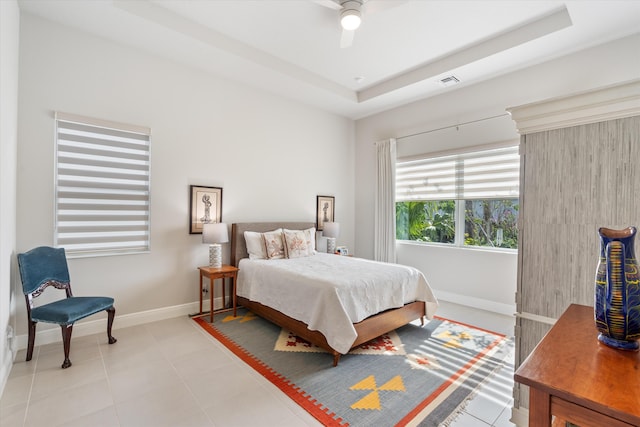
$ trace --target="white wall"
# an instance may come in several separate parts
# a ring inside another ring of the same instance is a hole
[[[404,136],[503,114],[508,107],[578,92],[634,79],[640,75],[640,34],[593,48],[470,86],[462,86],[450,92],[356,121],[356,244],[355,251],[359,256],[373,257],[373,216],[375,169],[375,153],[373,142],[387,138]],[[421,268],[440,299],[452,300],[488,310],[515,310],[515,297],[517,266],[517,256],[513,254],[398,244],[398,261]],[[404,139],[407,144],[417,143],[424,151],[439,151],[449,146],[469,146],[486,142],[486,135],[495,135],[496,139],[504,139],[506,129],[503,117],[482,122],[482,132],[468,131],[468,140],[456,139],[448,140],[446,134],[438,141],[439,132],[427,134],[422,138]],[[415,152],[416,147],[403,148],[403,140],[398,142],[398,151]],[[512,123],[512,138],[519,138]],[[449,134],[458,132],[450,128]]]
[[[53,224],[54,110],[151,127],[152,132],[151,253],[145,254],[68,260],[75,294],[103,294],[115,297],[117,314],[114,327],[122,326],[128,314],[193,303],[198,300],[199,287],[196,266],[208,264],[208,252],[199,235],[189,235],[188,220],[189,184],[223,187],[222,222],[289,220],[315,221],[316,195],[333,195],[336,199],[335,219],[342,224],[340,242],[353,247],[354,189],[354,126],[352,121],[235,83],[29,15],[24,13],[21,25],[19,113],[17,250],[21,252],[36,246],[52,244]],[[26,334],[25,309],[19,306],[18,333]]]
[[[9,340],[8,328],[13,328],[12,319],[16,303],[11,284],[16,272],[14,257],[16,242],[16,162],[17,140],[18,81],[19,41],[19,10],[16,0],[0,1],[0,91],[1,95],[0,100],[0,394],[4,388],[13,360],[12,344]]]

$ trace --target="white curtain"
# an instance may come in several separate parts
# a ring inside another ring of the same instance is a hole
[[[376,143],[376,149],[377,153],[375,207],[374,232],[374,259],[378,261],[387,262],[396,262],[396,249],[395,188],[396,150],[396,139],[390,139]]]

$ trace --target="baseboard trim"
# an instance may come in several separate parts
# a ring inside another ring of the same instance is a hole
[[[529,413],[528,408],[512,408],[511,417],[510,421],[518,427],[528,427]]]
[[[516,313],[517,318],[521,318],[538,322],[543,323],[550,325],[554,325],[557,321],[557,319],[539,315],[534,314],[525,312],[520,312]]]
[[[15,354],[9,346],[5,346],[7,347],[3,349],[5,353],[1,359],[3,363],[0,366],[0,397],[2,396],[13,364],[13,359]]]
[[[434,288],[434,292],[439,300],[450,302],[455,304],[469,307],[508,316],[514,316],[516,312],[516,304],[506,304],[484,299],[458,294],[440,290]]]
[[[119,329],[182,316],[184,316],[198,312],[199,308],[199,302],[184,304],[122,315],[118,315],[117,310],[113,326],[114,331]],[[91,317],[90,320],[82,321],[74,324],[73,338],[90,335],[98,333],[106,333],[106,314],[102,315],[98,314]],[[38,346],[62,341],[60,327],[53,327],[36,332],[35,346]],[[27,349],[28,339],[27,334],[17,335],[15,341],[17,350]],[[217,307],[222,307],[221,298],[217,298],[213,305]],[[203,302],[203,311],[209,311],[209,301]]]
[[[122,315],[116,314],[116,319],[113,326],[114,330],[195,313],[199,310],[199,302],[190,303]],[[478,298],[453,293],[439,290],[434,290],[437,295],[438,299],[456,304],[470,307],[512,317],[516,312],[516,306]],[[77,337],[105,332],[104,319],[97,315],[88,320],[79,322],[74,325],[73,337]],[[36,345],[40,345],[61,342],[61,333],[58,327],[49,328],[41,330],[36,333]],[[15,336],[15,351],[27,348],[28,339],[27,334]],[[208,311],[210,302],[206,299],[203,303],[203,310]],[[213,306],[222,307],[221,298],[217,298]]]

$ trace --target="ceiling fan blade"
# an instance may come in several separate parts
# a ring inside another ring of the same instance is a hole
[[[355,32],[355,30],[343,30],[342,33],[340,43],[340,47],[342,48],[346,48],[351,46],[352,45]]]
[[[317,4],[334,10],[338,10],[342,9],[342,6],[338,3],[337,3],[332,0],[312,0]]]

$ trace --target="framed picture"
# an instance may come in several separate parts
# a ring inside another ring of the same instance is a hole
[[[209,223],[221,223],[222,201],[222,188],[216,187],[209,187],[190,185],[190,234],[202,234],[204,224]]]
[[[324,227],[324,222],[334,222],[335,205],[335,198],[331,196],[317,196],[317,212],[316,227],[318,231],[322,231]]]

